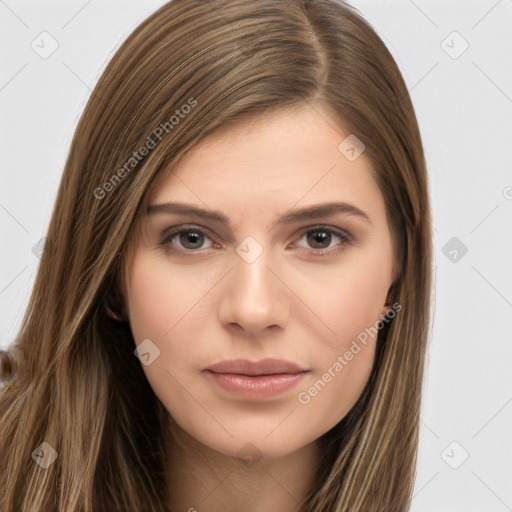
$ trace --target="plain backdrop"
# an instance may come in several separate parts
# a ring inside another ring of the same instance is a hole
[[[435,240],[435,297],[422,418],[418,466],[412,512],[512,512],[512,336],[510,326],[512,315],[512,142],[512,0],[447,1],[407,0],[361,0],[352,2],[375,28],[395,57],[410,91],[422,133],[429,171]],[[14,339],[30,295],[38,264],[38,243],[45,234],[74,129],[94,85],[118,46],[141,21],[166,2],[162,0],[76,0],[56,1],[0,0],[0,38],[2,49],[0,60],[0,348],[5,347]]]

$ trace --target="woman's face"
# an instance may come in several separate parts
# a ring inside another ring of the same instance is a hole
[[[357,157],[361,147],[352,145],[352,137],[341,144],[350,134],[341,130],[326,109],[303,106],[263,115],[252,122],[214,132],[185,155],[165,182],[154,192],[144,224],[143,235],[127,273],[128,283],[124,292],[133,335],[148,382],[176,423],[197,441],[226,455],[239,456],[250,448],[261,456],[278,457],[308,446],[337,424],[356,402],[369,377],[375,353],[375,327],[388,308],[385,297],[394,277],[394,255],[383,198],[371,175],[364,153]],[[274,366],[251,367],[247,366],[217,367],[217,373],[207,370],[217,363],[239,359],[254,362],[272,358],[294,363],[297,368]],[[314,213],[316,207],[336,203],[343,204]],[[192,208],[180,212],[176,204]]]

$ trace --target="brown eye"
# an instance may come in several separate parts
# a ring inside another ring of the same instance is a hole
[[[307,240],[308,244],[310,244],[312,248],[323,249],[327,248],[332,238],[332,234],[328,233],[324,230],[316,230],[314,231],[310,231],[307,235]],[[327,247],[324,246],[325,243],[327,243]]]
[[[328,254],[334,254],[345,248],[346,244],[352,242],[352,236],[346,232],[341,230],[325,226],[319,226],[312,228],[310,228],[302,234],[301,239],[306,238],[307,247],[301,247],[312,255],[322,256]],[[342,241],[336,245],[332,246],[330,244],[337,239]]]
[[[161,244],[171,251],[184,252],[200,252],[196,249],[204,249],[213,247],[213,241],[210,245],[205,247],[204,245],[207,240],[211,240],[206,231],[197,227],[188,227],[180,226],[167,232]]]
[[[178,236],[180,243],[184,248],[191,249],[196,249],[202,245],[204,241],[204,234],[200,232],[191,230],[187,230],[179,233]]]

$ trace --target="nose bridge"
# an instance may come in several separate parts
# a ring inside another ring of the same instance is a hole
[[[270,285],[269,281],[271,280],[272,274],[269,269],[271,266],[271,250],[267,250],[258,257],[258,258],[251,262],[239,262],[239,272],[242,279],[247,280],[247,284],[253,288],[256,284],[258,289],[262,288],[266,288]]]
[[[277,325],[284,326],[287,320],[288,308],[284,285],[274,274],[276,265],[271,248],[264,246],[252,237],[247,237],[236,248],[235,262],[223,306],[223,321],[230,323],[237,323],[245,329],[256,332],[270,325]]]
[[[272,265],[272,252],[269,247],[264,247],[249,236],[253,240],[244,240],[236,249],[239,259],[236,263],[235,274],[235,287],[238,288],[240,304],[243,300],[258,301],[253,306],[262,309],[264,305],[269,303],[272,290],[275,286],[275,277],[269,269]]]

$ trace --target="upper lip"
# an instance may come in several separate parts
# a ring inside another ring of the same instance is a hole
[[[285,374],[294,374],[307,371],[298,364],[294,362],[278,359],[269,358],[257,361],[251,361],[243,359],[224,360],[210,366],[206,369],[216,373],[235,374],[254,376],[264,375]]]

